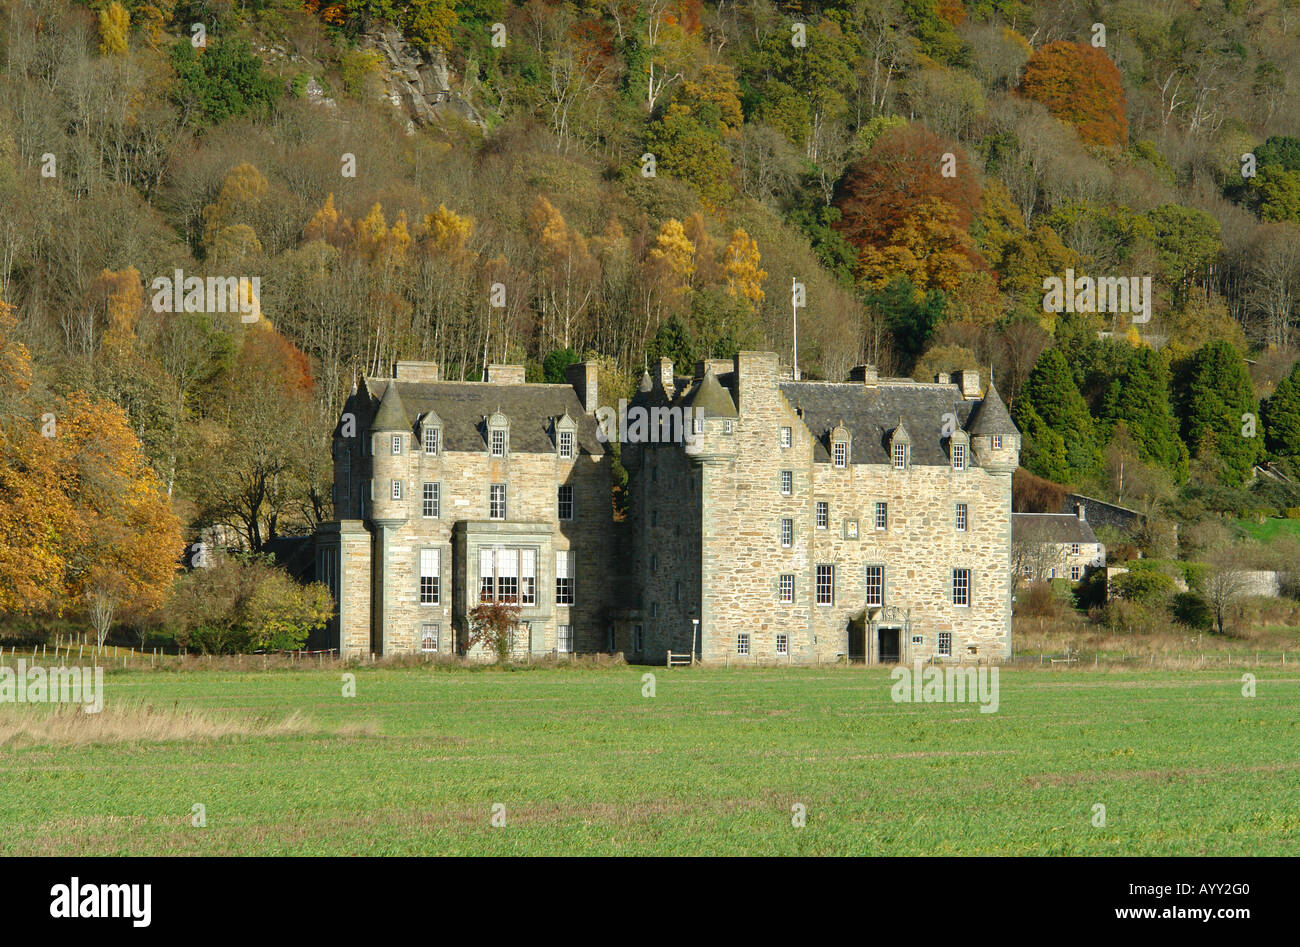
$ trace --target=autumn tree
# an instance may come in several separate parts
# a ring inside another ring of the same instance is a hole
[[[1083,43],[1056,40],[1035,51],[1026,64],[1020,90],[1023,95],[1046,106],[1053,116],[1074,126],[1085,143],[1104,146],[1122,146],[1126,144],[1128,128],[1124,90],[1119,70],[1103,50]]]

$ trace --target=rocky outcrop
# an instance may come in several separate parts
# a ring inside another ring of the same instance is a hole
[[[378,68],[386,99],[395,107],[403,111],[413,124],[423,126],[441,124],[451,117],[482,127],[484,122],[472,105],[462,94],[452,88],[452,72],[441,49],[428,56],[406,41],[399,30],[386,24],[368,26],[359,40],[359,48],[377,53],[381,58]]]

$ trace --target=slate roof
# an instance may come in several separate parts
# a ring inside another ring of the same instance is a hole
[[[440,418],[442,449],[453,451],[479,451],[487,449],[485,418],[499,411],[507,417],[510,427],[510,451],[524,453],[553,453],[556,447],[552,438],[553,423],[567,413],[576,422],[578,448],[596,457],[606,453],[597,436],[595,419],[584,412],[582,404],[572,386],[559,384],[527,384],[507,385],[485,382],[417,382],[368,378],[354,397],[360,400],[357,413],[375,418],[368,426],[373,430],[383,430],[379,423],[391,424],[396,417],[404,418],[399,430],[415,431],[418,417],[431,411]]]
[[[732,396],[721,384],[711,367],[699,382],[682,397],[683,405],[691,407],[694,413],[707,417],[737,418],[738,414]]]
[[[850,462],[856,464],[891,464],[889,446],[891,433],[902,422],[911,439],[911,464],[932,466],[948,466],[950,462],[946,437],[941,436],[944,414],[953,413],[964,430],[973,405],[963,400],[957,385],[909,383],[889,383],[867,387],[860,383],[791,382],[781,382],[780,389],[792,407],[803,411],[802,420],[817,442],[814,448],[814,461],[830,462],[829,432],[842,423],[852,436]],[[968,452],[968,463],[975,466],[976,458]]]
[[[966,428],[971,435],[1018,435],[1019,433],[994,385],[991,383],[982,401],[978,403],[972,412],[970,421]]]
[[[1080,520],[1076,514],[1017,513],[1012,512],[1012,541],[1059,544],[1064,543],[1094,543],[1098,541],[1092,528],[1086,520]]]

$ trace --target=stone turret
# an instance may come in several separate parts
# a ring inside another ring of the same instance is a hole
[[[1006,473],[1013,472],[1019,464],[1020,434],[994,386],[991,382],[983,399],[977,403],[966,426],[978,464],[992,472]]]

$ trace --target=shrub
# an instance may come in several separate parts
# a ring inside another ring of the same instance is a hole
[[[1164,605],[1176,590],[1174,580],[1163,572],[1150,568],[1134,568],[1133,570],[1115,577],[1111,583],[1112,590],[1121,598],[1147,607]]]
[[[1195,630],[1209,630],[1213,624],[1213,615],[1209,605],[1201,595],[1195,592],[1183,592],[1174,596],[1172,607],[1172,612],[1176,621]]]

